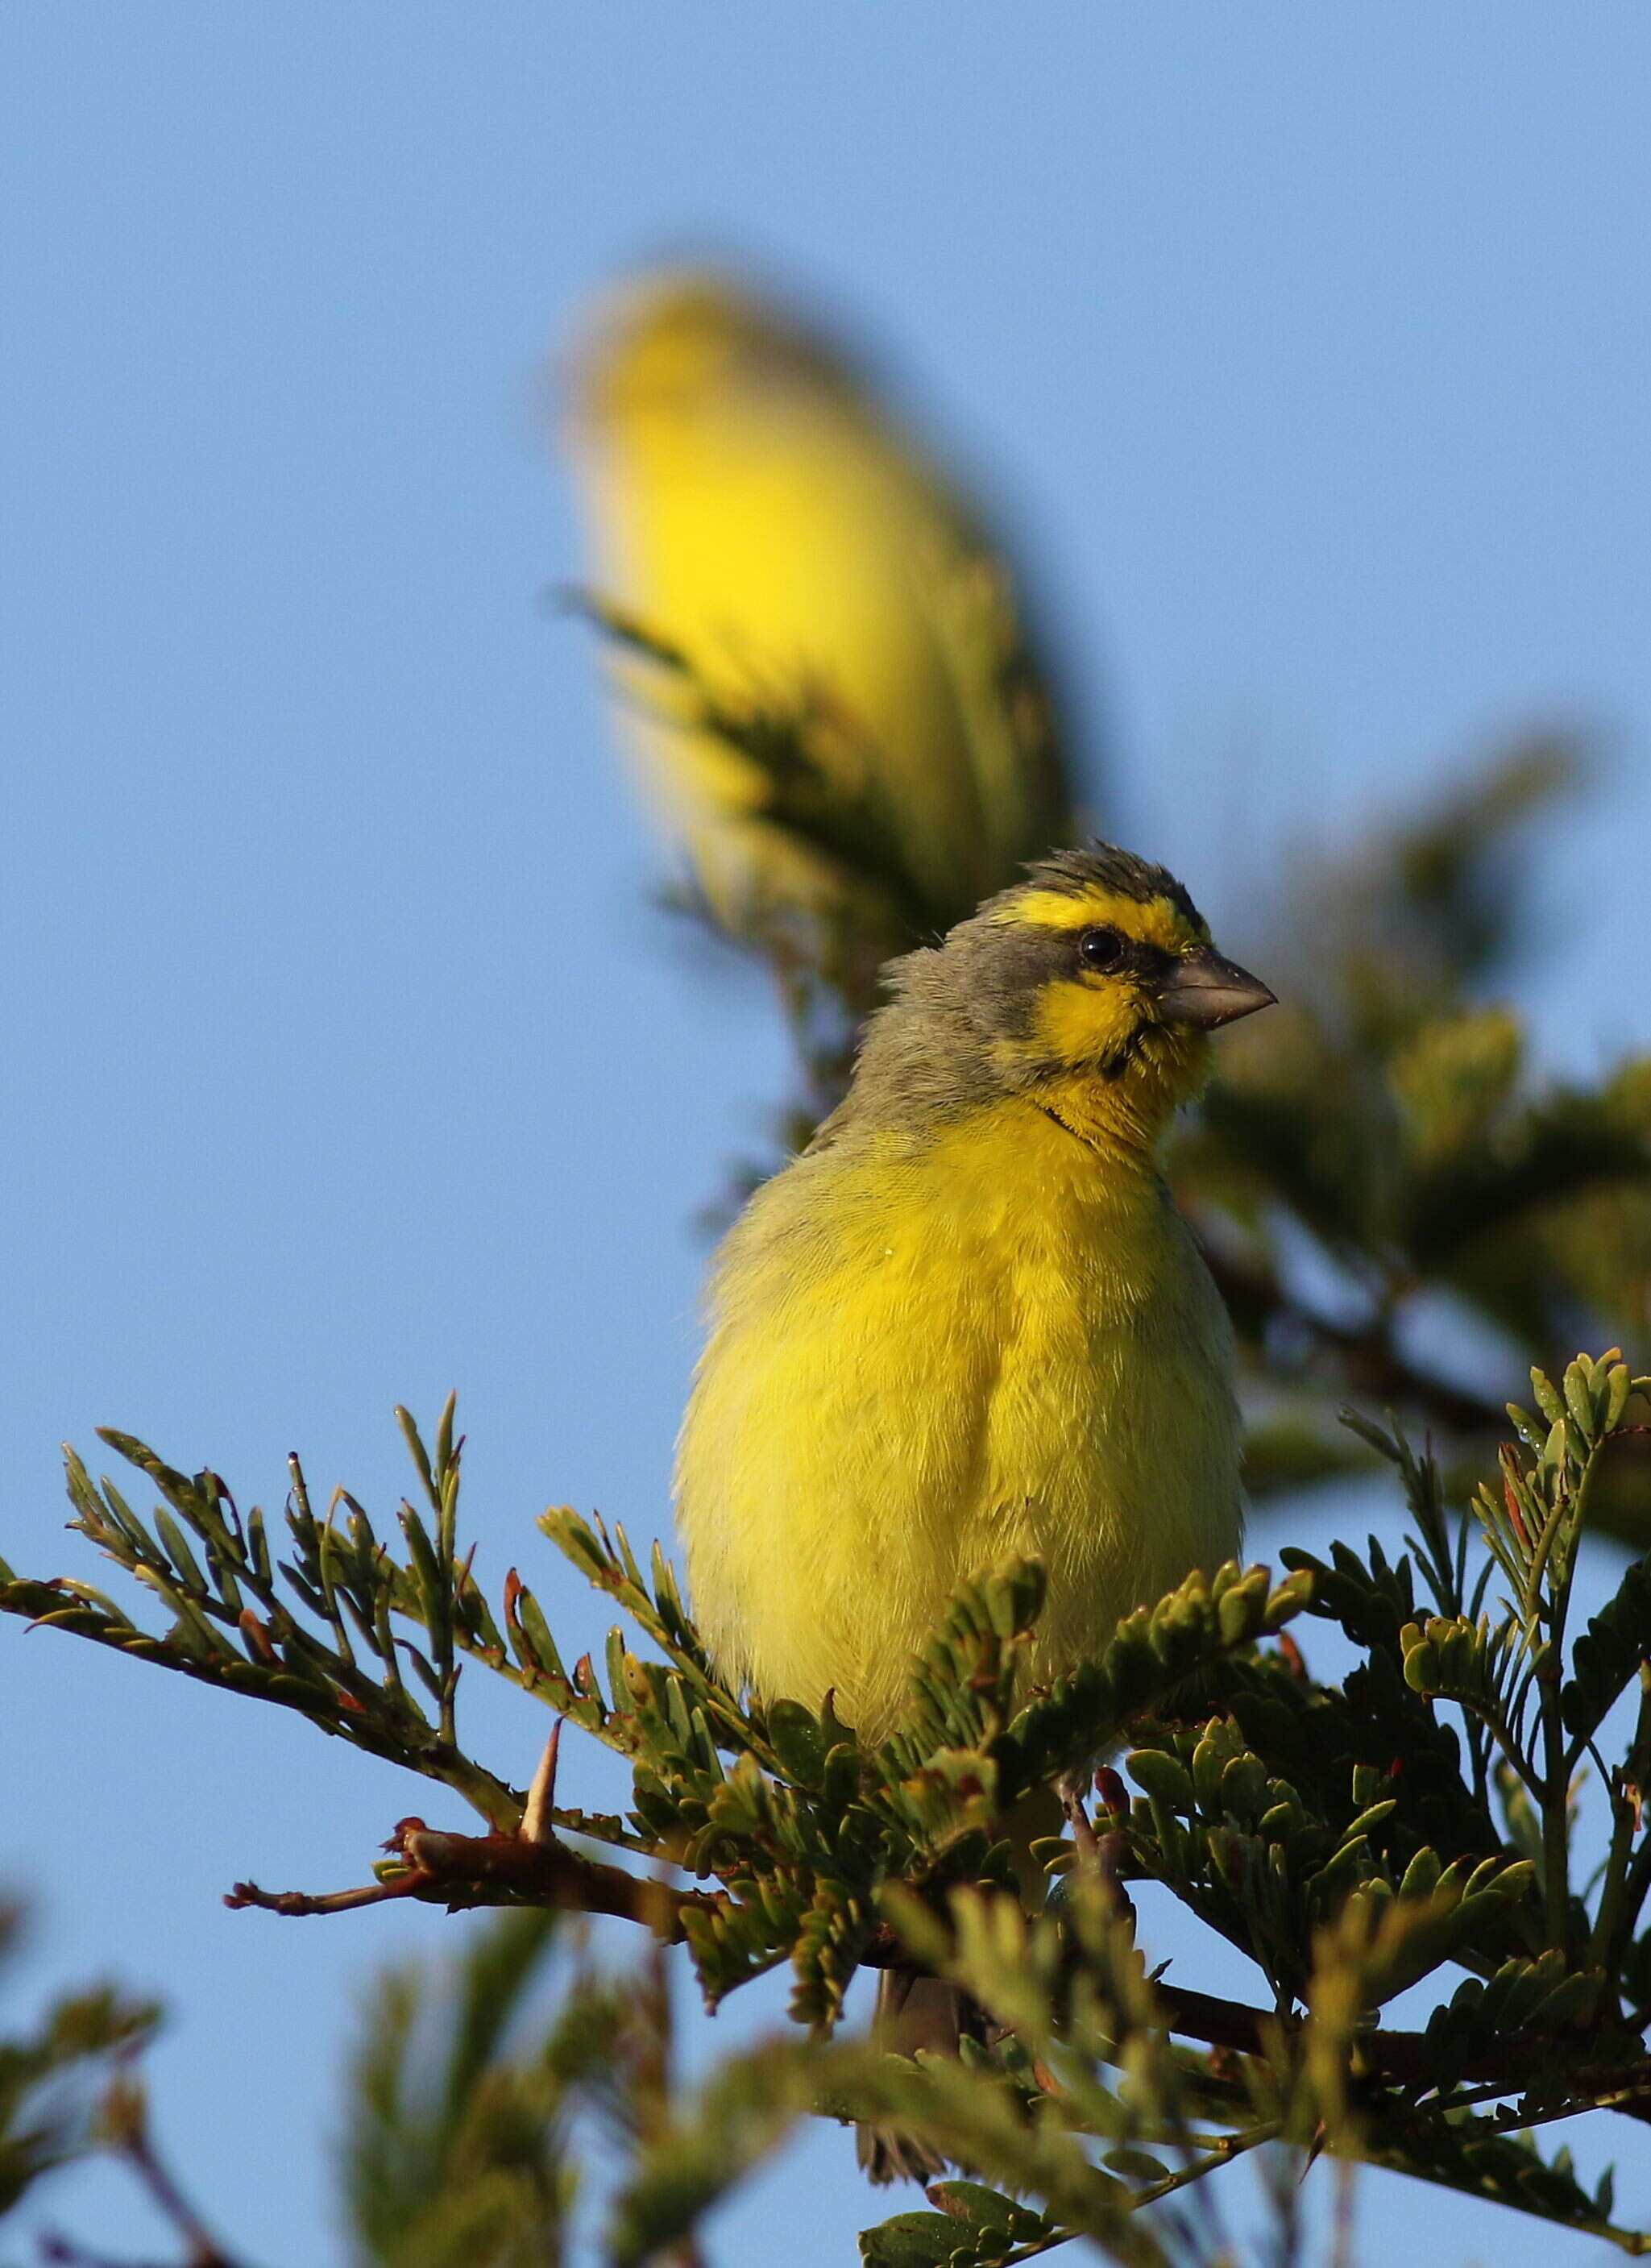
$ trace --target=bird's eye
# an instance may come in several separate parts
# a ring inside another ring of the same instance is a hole
[[[1083,968],[1100,972],[1112,971],[1119,968],[1125,957],[1127,942],[1117,930],[1108,927],[1095,927],[1083,932],[1079,939],[1078,953]]]

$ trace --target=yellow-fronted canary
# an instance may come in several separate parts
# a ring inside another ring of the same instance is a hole
[[[716,273],[674,271],[643,278],[609,304],[577,360],[570,439],[592,522],[599,598],[685,665],[681,679],[624,652],[616,657],[627,729],[719,921],[737,934],[780,909],[830,909],[865,879],[818,831],[774,821],[773,770],[737,743],[743,724],[783,727],[835,800],[879,829],[910,893],[887,951],[924,929],[947,928],[1074,823],[1053,711],[1001,550],[974,506],[891,414],[831,339]],[[734,731],[704,730],[701,713],[708,696]]]
[[[1234,1555],[1241,1540],[1240,1428],[1228,1315],[1159,1169],[1161,1138],[1206,1078],[1209,1029],[1268,1005],[1269,989],[1217,953],[1189,895],[1163,868],[1100,844],[1049,858],[930,947],[892,964],[889,1001],[870,1020],[849,1093],[800,1155],[754,1194],[721,1248],[709,1290],[709,1335],[680,1434],[677,1510],[698,1623],[724,1668],[764,1697],[824,1701],[873,1741],[887,1732],[907,1689],[910,1667],[958,1582],[1014,1554],[1041,1559],[1048,1588],[1029,1673],[1041,1681],[1103,1649],[1119,1617]],[[944,1987],[910,1995],[884,1980],[884,2038],[933,2045],[957,2008]]]

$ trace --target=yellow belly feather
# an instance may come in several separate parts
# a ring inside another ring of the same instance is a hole
[[[1035,1553],[1047,1565],[1050,1593],[1033,1668],[1043,1677],[1104,1646],[1118,1617],[1237,1550],[1242,1520],[1229,1323],[1186,1228],[1146,1161],[1099,1154],[1024,1099],[1012,1099],[926,1140],[884,1132],[805,1156],[759,1192],[724,1247],[712,1285],[711,1331],[679,1446],[678,1510],[695,1611],[719,1658],[765,1695],[818,1703],[833,1687],[839,1712],[872,1738],[884,1732],[906,1690],[910,1664],[959,1580],[1012,1553]]]

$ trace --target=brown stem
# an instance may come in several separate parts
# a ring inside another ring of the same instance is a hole
[[[1633,2114],[1651,2097],[1651,2057],[1641,2056],[1633,2061],[1566,2062],[1563,2042],[1552,2036],[1535,2036],[1504,2043],[1470,2059],[1464,2078],[1492,2083],[1501,2091],[1527,2088],[1539,2080],[1552,2081],[1549,2092],[1565,2088],[1575,2095],[1613,2095],[1612,2107]],[[1155,1987],[1169,2031],[1253,2057],[1267,2057],[1278,2037],[1281,2020],[1271,2012],[1159,1981]],[[1358,2036],[1356,2049],[1360,2068],[1372,2079],[1398,2085],[1431,2084],[1432,2072],[1423,2033],[1380,2029]],[[1586,2044],[1600,2047],[1598,2036]]]
[[[238,1883],[224,1903],[297,1917],[333,1913],[408,1896],[461,1907],[525,1904],[612,1916],[647,1927],[663,1945],[682,1941],[689,1911],[716,1912],[725,1903],[717,1894],[679,1888],[584,1856],[561,1843],[495,1834],[475,1837],[437,1832],[416,1818],[401,1821],[386,1846],[405,1862],[403,1870],[376,1884],[325,1894],[267,1892],[251,1883]],[[1567,2063],[1561,2041],[1534,2036],[1502,2043],[1470,2060],[1462,2079],[1502,2085],[1510,2092],[1546,2078],[1583,2094],[1608,2089],[1632,2116],[1651,2095],[1651,2057],[1626,2062]],[[1277,2013],[1159,1980],[1154,1989],[1170,2032],[1249,2057],[1267,2058],[1298,2024]],[[1407,2086],[1432,2083],[1424,2034],[1379,2029],[1358,2036],[1360,2071],[1373,2081]],[[866,1968],[927,1974],[890,1924],[881,1921],[872,1929],[859,1957]]]
[[[689,1909],[715,1911],[722,1901],[708,1893],[682,1889],[586,1857],[561,1842],[495,1834],[475,1837],[435,1831],[418,1817],[400,1821],[385,1846],[407,1863],[404,1868],[379,1883],[326,1894],[269,1893],[249,1882],[237,1883],[224,1902],[233,1910],[254,1908],[297,1918],[337,1912],[408,1896],[447,1904],[449,1907],[527,1904],[617,1917],[647,1927],[665,1942],[679,1942],[686,1933],[684,1916]]]

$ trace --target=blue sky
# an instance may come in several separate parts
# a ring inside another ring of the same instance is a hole
[[[586,637],[540,601],[581,560],[569,497],[537,429],[538,371],[592,289],[660,248],[725,247],[850,313],[1002,500],[1038,567],[1085,706],[1105,727],[1116,830],[1180,871],[1219,923],[1297,847],[1354,830],[1516,725],[1558,718],[1596,731],[1604,766],[1590,806],[1544,844],[1530,996],[1549,1059],[1580,1066],[1647,1036],[1643,965],[1651,559],[1644,12],[1633,8],[1097,6],[582,7],[172,6],[14,10],[0,34],[0,195],[11,218],[3,395],[4,1107],[0,1115],[6,1557],[42,1573],[70,1565],[55,1445],[114,1422],[272,1502],[287,1452],[385,1505],[403,1485],[391,1407],[461,1391],[472,1516],[495,1578],[520,1557],[579,1644],[601,1621],[551,1570],[531,1520],[547,1499],[598,1506],[646,1535],[664,1526],[670,1444],[693,1348],[697,1208],[781,1092],[782,1054],[759,987],[713,976],[646,903],[654,856],[610,760]],[[33,1984],[106,1967],[166,1992],[174,2021],[152,2066],[159,2118],[194,2189],[251,2253],[272,2263],[333,2259],[323,2142],[352,1995],[378,1958],[451,1934],[427,1913],[288,1926],[217,1904],[236,1876],[316,1887],[357,1880],[411,1787],[290,1723],[47,1635],[0,1631],[11,1776],[0,1872],[39,1895]],[[737,2211],[721,2256],[839,2263],[862,2214],[839,2138],[819,2134]],[[1508,2218],[1366,2184],[1365,2257],[1426,2235],[1431,2258],[1580,2259]],[[108,2250],[147,2240],[123,2188],[99,2175],[47,2205]],[[476,1744],[522,1778],[543,1731],[537,1712],[475,1696]],[[606,1786],[589,1754],[569,1757],[575,1788]]]

